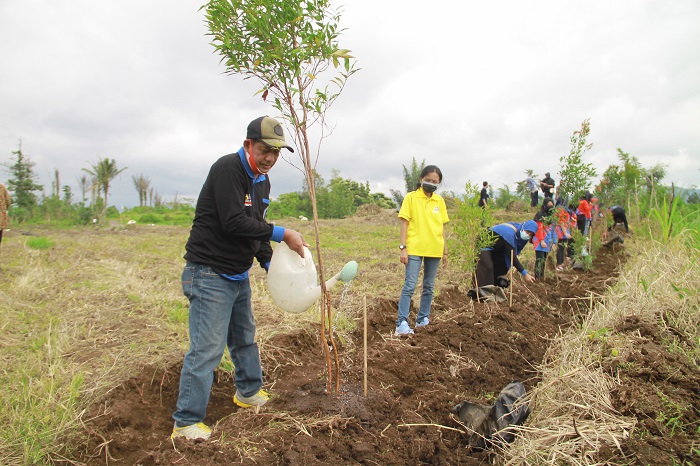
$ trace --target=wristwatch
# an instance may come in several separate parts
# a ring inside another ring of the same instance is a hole
[[[406,245],[402,244],[400,246],[399,244],[399,249],[402,250],[406,249]]]

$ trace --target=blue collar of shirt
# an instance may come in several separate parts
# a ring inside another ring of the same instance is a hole
[[[266,180],[267,178],[265,174],[261,174],[256,176],[253,172],[246,157],[244,148],[242,146],[238,152],[240,158],[248,176],[252,179],[254,183],[258,183]]]

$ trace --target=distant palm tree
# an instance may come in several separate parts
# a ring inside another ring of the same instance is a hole
[[[104,200],[103,217],[106,217],[106,211],[108,204],[108,195],[111,181],[128,167],[126,167],[119,169],[117,167],[116,160],[105,157],[104,159],[100,159],[95,163],[91,164],[91,169],[83,168],[82,170],[93,176],[93,184],[97,187],[98,191],[102,191],[104,195]]]
[[[86,193],[90,190],[90,182],[87,176],[86,175],[82,175],[82,176],[78,178],[78,182],[82,195],[82,202],[85,203],[87,199],[86,197]]]
[[[146,205],[146,203],[151,182],[150,178],[142,174],[136,176],[132,176],[132,178],[134,185],[137,190],[139,197],[139,205],[142,207]]]

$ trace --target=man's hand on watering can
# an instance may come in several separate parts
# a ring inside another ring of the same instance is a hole
[[[308,245],[301,234],[299,232],[289,229],[285,229],[283,240],[287,245],[290,249],[296,252],[304,259],[304,246],[308,247]]]

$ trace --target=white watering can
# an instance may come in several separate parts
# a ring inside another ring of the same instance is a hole
[[[267,275],[268,288],[274,303],[283,310],[290,313],[301,313],[314,305],[321,295],[322,289],[318,283],[317,272],[311,253],[308,248],[304,247],[304,258],[288,247],[286,243],[281,242],[275,247]],[[326,282],[326,288],[330,290],[339,280],[345,283],[349,282],[356,276],[358,265],[356,261],[350,261],[343,267],[341,271]]]

